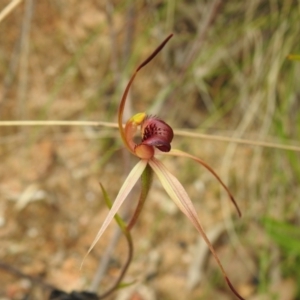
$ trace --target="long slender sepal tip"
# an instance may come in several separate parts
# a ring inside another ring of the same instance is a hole
[[[238,213],[239,217],[242,217],[242,215],[241,211],[236,202],[233,196],[231,195],[230,197],[232,202],[234,205]]]
[[[172,38],[173,34],[174,33],[170,34],[154,51],[145,61],[140,64],[136,70],[136,72],[137,72],[151,61],[162,49],[171,38]]]
[[[232,292],[241,300],[245,300],[243,297],[239,295],[239,294],[235,289],[231,283],[228,277],[225,277],[225,279]]]

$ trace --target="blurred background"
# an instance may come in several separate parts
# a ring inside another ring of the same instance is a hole
[[[199,217],[236,289],[245,299],[300,299],[300,210],[299,205],[300,156],[299,152],[300,118],[300,62],[288,60],[287,55],[300,53],[300,2],[295,0],[213,1],[192,0],[104,1],[44,0],[4,1],[0,3],[1,13],[10,2],[16,4],[0,22],[0,121],[31,120],[99,121],[116,122],[118,105],[124,88],[135,69],[171,32],[174,36],[160,54],[138,74],[131,90],[125,112],[126,118],[143,111],[157,115],[174,128],[201,134],[251,140],[248,145],[177,134],[171,146],[191,153],[210,164],[231,189],[243,213],[241,220],[215,178],[202,167],[182,158],[162,159],[169,169],[185,186],[198,212]],[[0,299],[47,299],[52,286],[67,292],[89,290],[102,294],[116,280],[127,255],[127,247],[123,237],[118,235],[113,221],[80,270],[82,260],[108,212],[98,182],[102,183],[113,200],[136,159],[121,151],[122,145],[117,129],[101,126],[0,126],[0,238]],[[228,288],[212,256],[192,225],[179,211],[155,179],[142,213],[132,233],[135,247],[134,259],[124,280],[132,285],[113,294],[110,299],[236,299]],[[139,185],[122,207],[129,212],[135,208],[139,190]],[[297,146],[294,151],[258,146],[255,142]],[[101,284],[92,286],[99,264],[101,268]]]

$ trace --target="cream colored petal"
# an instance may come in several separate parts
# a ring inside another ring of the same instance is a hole
[[[158,177],[162,184],[164,188],[172,200],[177,204],[179,208],[188,218],[196,228],[203,238],[210,249],[218,264],[227,282],[228,278],[224,269],[212,245],[206,235],[198,219],[196,211],[192,202],[189,197],[184,188],[175,176],[172,175],[163,164],[163,163],[156,159],[157,158],[152,158],[149,162],[151,167]]]
[[[107,216],[90,247],[87,253],[84,258],[88,255],[100,238],[112,220],[122,204],[125,200],[129,193],[132,189],[138,180],[141,176],[146,167],[148,162],[145,160],[140,160],[136,165],[131,171],[122,186],[114,202],[112,207],[109,212]]]

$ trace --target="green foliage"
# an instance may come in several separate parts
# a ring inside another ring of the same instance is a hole
[[[297,292],[297,297],[300,297],[300,235],[299,224],[292,224],[285,221],[280,221],[270,218],[264,218],[264,224],[266,231],[271,238],[280,248],[282,252],[282,261],[281,266],[284,277],[292,277],[296,279],[298,289]]]

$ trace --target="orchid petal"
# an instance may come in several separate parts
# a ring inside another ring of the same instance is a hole
[[[105,220],[97,234],[95,238],[86,255],[87,256],[93,248],[100,238],[112,220],[122,204],[125,200],[129,193],[132,189],[138,180],[141,176],[146,167],[148,162],[145,160],[140,160],[131,171],[122,186]]]
[[[160,151],[165,152],[169,152],[171,150],[171,146],[169,142],[164,141],[161,137],[157,136],[154,136],[147,139],[148,140],[143,141],[142,145],[146,145],[153,146],[157,147]]]
[[[231,200],[235,207],[240,217],[242,215],[240,210],[233,196],[226,185],[224,183],[221,179],[211,167],[206,163],[202,160],[190,154],[177,149],[172,149],[171,151],[167,153],[162,153],[165,155],[171,155],[181,157],[185,157],[193,159],[195,161],[203,166],[209,171],[210,171],[223,187],[226,191]]]
[[[141,130],[142,132],[142,144],[150,145],[156,147],[160,150],[164,152],[169,152],[171,148],[170,144],[174,136],[172,128],[166,123],[160,119],[154,116],[149,116],[143,121]]]
[[[243,299],[235,290],[232,285],[213,247],[205,233],[203,228],[200,223],[194,206],[183,186],[181,184],[176,177],[171,174],[163,164],[163,163],[153,157],[149,162],[149,164],[158,177],[162,184],[164,188],[170,197],[176,204],[179,208],[188,218],[192,223],[201,235],[205,241],[220,268],[223,275],[227,283],[230,288],[239,299]]]

